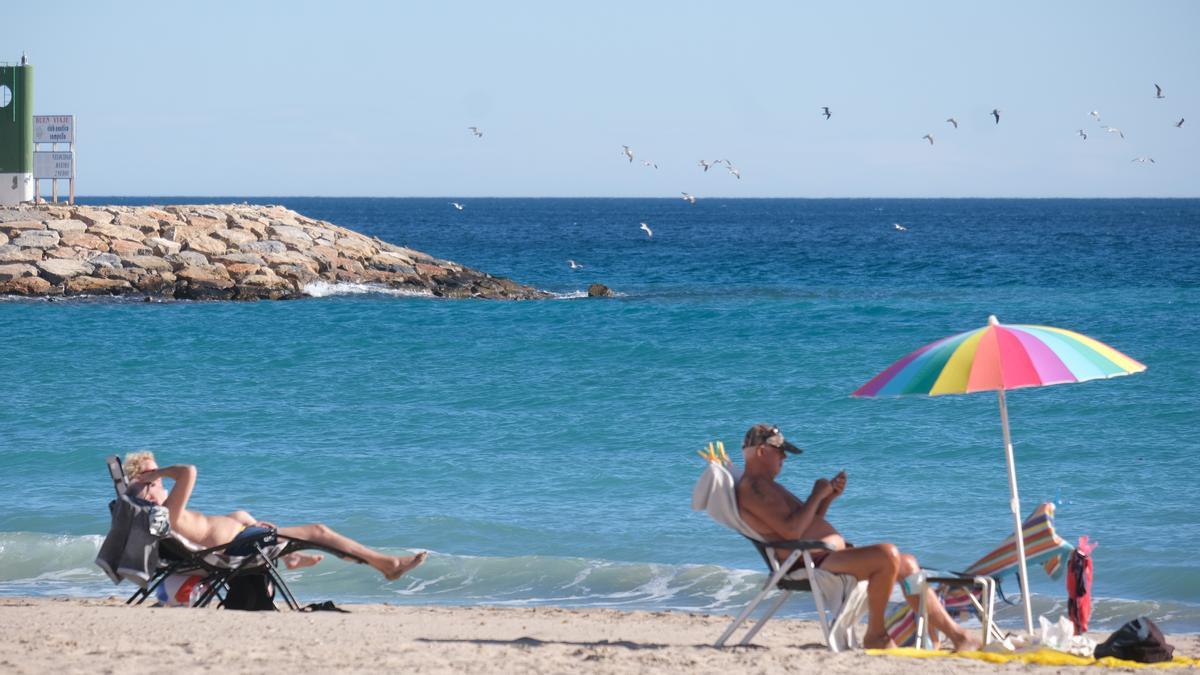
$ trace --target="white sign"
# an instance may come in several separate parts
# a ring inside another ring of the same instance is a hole
[[[49,116],[34,116],[34,143],[74,143],[74,115],[51,115]]]
[[[74,151],[40,151],[34,153],[34,179],[73,179],[75,174]]]

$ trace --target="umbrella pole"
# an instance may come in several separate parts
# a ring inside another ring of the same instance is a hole
[[[998,393],[1011,497],[1010,506],[1014,520],[1014,534],[1019,561],[1020,583],[1026,630],[1028,634],[1033,634],[1033,626],[1031,604],[1031,598],[1029,592],[1025,548],[1023,538],[1023,531],[1017,484],[1014,455],[1012,445],[1004,389],[999,389]]]

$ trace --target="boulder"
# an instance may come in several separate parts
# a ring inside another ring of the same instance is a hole
[[[79,276],[91,275],[95,269],[94,265],[79,260],[57,259],[50,259],[37,262],[37,268],[41,271],[40,276],[55,284],[63,283],[72,278]]]
[[[238,250],[248,253],[253,253],[261,255],[274,254],[282,254],[287,252],[287,246],[281,242],[276,240],[265,240],[263,241],[255,241],[240,245]]]
[[[120,239],[141,241],[144,236],[142,232],[136,228],[128,227],[110,223],[98,223],[88,227],[88,233],[98,235],[111,239]]]
[[[9,241],[8,237],[4,233],[0,233],[0,246],[6,245]]]
[[[270,272],[269,268],[265,268],[261,265],[246,263],[230,263],[225,265],[227,271],[235,280],[239,280],[244,277],[261,273],[265,270]]]
[[[67,281],[64,288],[64,294],[69,295],[119,295],[134,290],[128,281],[121,279],[109,279],[87,276],[77,276]]]
[[[363,258],[369,258],[377,252],[377,248],[371,240],[361,235],[355,236],[339,236],[335,241],[335,246],[343,256],[362,259]]]
[[[35,276],[17,277],[8,281],[0,281],[0,295],[43,296],[51,294],[54,287],[48,280]]]
[[[593,283],[588,288],[587,293],[588,297],[598,297],[602,298],[613,297],[614,295],[613,291],[605,285],[597,283]]]
[[[229,277],[224,267],[213,265],[204,266],[186,266],[176,272],[175,297],[196,300],[229,299],[233,297],[235,290],[235,283]]]
[[[303,265],[280,265],[274,270],[277,275],[294,282],[297,288],[302,288],[307,284],[319,280],[320,277],[308,267]]]
[[[45,249],[45,259],[53,258],[79,260],[85,260],[95,254],[95,252],[77,247],[69,246],[60,246],[53,249]]]
[[[217,262],[228,265],[234,263],[239,263],[252,264],[256,266],[261,266],[267,264],[261,256],[251,253],[228,253],[223,255],[213,256],[211,260],[215,263]]]
[[[32,265],[21,263],[14,263],[12,264],[0,264],[0,282],[8,281],[18,278],[37,275],[38,269]]]
[[[65,245],[74,246],[106,253],[109,249],[108,243],[102,238],[98,236],[84,232],[64,232],[60,238],[61,243]]]
[[[309,268],[315,273],[319,271],[319,264],[307,256],[297,251],[290,251],[280,254],[268,254],[263,256],[264,260],[273,267],[277,267],[281,265],[302,265]]]
[[[155,233],[160,230],[160,225],[158,219],[147,214],[135,212],[119,213],[115,220],[116,225],[132,228],[137,230],[144,234]]]
[[[43,258],[43,250],[38,248],[25,248],[9,243],[11,244],[0,245],[0,264],[5,263],[25,262],[27,263],[39,261]]]
[[[284,225],[278,225],[272,224],[268,231],[272,238],[285,244],[290,248],[300,250],[306,250],[312,247],[313,243],[312,238],[299,227]]]
[[[113,222],[114,218],[113,214],[103,210],[86,207],[79,207],[73,213],[72,217],[82,221],[89,226],[93,226],[101,224],[107,224]]]
[[[258,236],[252,232],[241,229],[221,229],[214,232],[212,235],[224,242],[227,246],[235,249],[241,245],[258,240]]]
[[[93,275],[97,277],[107,279],[115,279],[124,280],[128,282],[132,285],[145,275],[146,271],[137,268],[129,269],[122,267],[99,267]]]
[[[182,240],[184,250],[196,251],[208,255],[224,254],[228,248],[224,242],[216,238],[195,232],[191,232],[185,236]]]
[[[0,222],[0,233],[4,233],[10,238],[15,238],[26,231],[40,231],[46,229],[45,225],[39,220],[19,220],[17,221]]]
[[[29,230],[12,239],[11,245],[27,248],[37,248],[44,249],[57,247],[59,243],[60,239],[58,232],[51,230]]]
[[[111,253],[101,253],[87,257],[87,262],[100,267],[122,267],[122,259],[118,256]]]
[[[318,263],[319,271],[323,273],[336,269],[339,255],[337,249],[332,246],[322,245],[315,245],[306,252],[312,259]]]
[[[154,249],[140,241],[135,241],[116,239],[110,242],[110,251],[118,256],[125,257],[137,255],[148,255],[152,253]]]
[[[140,276],[134,283],[134,287],[139,291],[148,295],[164,297],[173,296],[175,291],[175,278],[173,274],[169,273],[161,274],[148,274]]]
[[[87,229],[87,225],[83,221],[72,219],[57,219],[55,220],[50,220],[45,223],[47,229],[58,231],[61,235],[70,232],[75,232],[82,233]]]
[[[389,251],[381,251],[369,259],[368,264],[371,268],[405,274],[410,274],[414,273],[413,260],[401,254]]]
[[[193,266],[200,267],[209,265],[209,259],[203,254],[193,251],[182,251],[175,254],[170,254],[163,257],[164,261],[170,263],[175,271],[188,266]]]
[[[159,257],[150,255],[132,255],[134,256],[123,257],[123,261],[126,265],[154,272],[169,272],[173,271],[172,265],[168,262]]]
[[[149,237],[145,239],[145,243],[152,247],[154,254],[161,256],[166,256],[178,253],[182,250],[182,245],[178,242],[160,237]]]

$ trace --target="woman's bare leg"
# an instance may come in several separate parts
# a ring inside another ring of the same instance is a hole
[[[868,629],[862,641],[865,648],[891,648],[895,646],[886,631],[884,623],[887,603],[896,580],[900,562],[900,554],[893,544],[877,544],[869,546],[850,548],[830,553],[821,562],[820,569],[835,573],[848,573],[859,579],[868,581]]]
[[[280,537],[306,540],[340,550],[361,558],[384,575],[389,580],[394,580],[424,562],[428,552],[422,552],[412,556],[390,556],[371,549],[335,531],[323,524],[304,525],[280,528],[277,531]]]

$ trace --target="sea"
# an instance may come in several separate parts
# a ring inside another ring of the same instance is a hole
[[[241,509],[280,525],[320,522],[385,552],[431,551],[429,562],[395,582],[337,559],[286,574],[303,602],[586,607],[734,614],[763,584],[764,565],[748,541],[690,508],[692,487],[706,465],[696,452],[718,440],[740,464],[740,439],[754,422],[775,423],[805,454],[788,459],[780,480],[803,497],[816,479],[847,471],[848,485],[828,517],[856,545],[890,540],[932,569],[961,570],[998,545],[1013,529],[997,395],[856,399],[850,393],[906,353],[938,338],[983,326],[993,314],[1003,323],[1055,325],[1097,338],[1149,366],[1133,376],[1008,392],[1022,511],[1054,500],[1058,532],[1070,543],[1088,535],[1095,548],[1092,628],[1108,631],[1139,615],[1151,616],[1167,632],[1200,632],[1200,520],[1195,485],[1200,469],[1200,200],[1100,199],[716,199],[319,198],[234,196],[85,198],[88,204],[270,203],[549,291],[555,298],[536,301],[447,300],[358,285],[313,285],[306,299],[272,302],[145,302],[140,299],[0,300],[0,596],[126,597],[134,588],[113,585],[92,562],[107,530],[113,488],[103,462],[108,455],[149,448],[164,463],[194,463],[199,475],[191,506],[215,514]],[[1055,619],[1066,612],[1066,583],[1034,567],[1030,575],[1034,615]],[[1020,607],[1003,605],[999,622],[1015,629],[1023,622]],[[813,618],[811,602],[785,605],[783,615]],[[591,283],[610,286],[615,298],[586,298]],[[1009,576],[1001,585],[1011,600],[1019,585]]]

